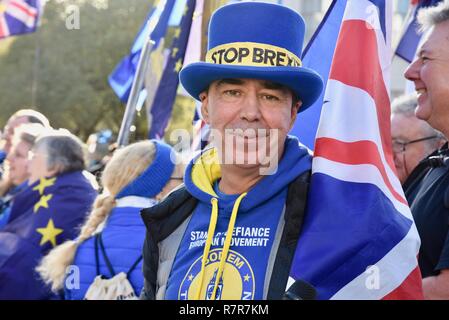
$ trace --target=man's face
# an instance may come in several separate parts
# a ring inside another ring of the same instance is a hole
[[[405,145],[405,150],[401,143],[405,143],[430,136],[429,131],[425,128],[426,123],[412,115],[410,116],[402,114],[393,114],[391,120],[391,126],[393,145],[393,152],[394,160],[400,182],[403,184],[408,176],[417,165],[422,160],[426,157],[433,151],[431,146],[436,142],[433,140],[429,140],[412,143]]]
[[[437,25],[430,30],[425,41],[419,51],[419,58],[412,63],[405,72],[405,77],[414,82],[416,90],[418,94],[418,107],[416,110],[416,116],[421,119],[426,121],[434,128],[447,134],[449,130],[449,20]]]
[[[13,184],[17,186],[26,181],[29,177],[28,168],[29,161],[28,160],[28,151],[30,150],[30,146],[27,142],[19,141],[17,143],[13,144],[12,148],[8,154],[7,159],[9,166],[9,177]]]
[[[277,152],[278,158],[282,155],[285,139],[295,121],[300,102],[293,106],[293,94],[288,88],[264,80],[246,79],[225,79],[213,82],[207,92],[202,93],[202,114],[205,120],[215,132],[219,133],[222,150],[225,164],[229,164],[229,153],[232,153],[232,164],[242,167],[260,166],[262,158],[257,157],[262,153],[270,153]],[[239,156],[244,157],[246,163],[241,163]],[[265,140],[265,145],[260,142]]]
[[[28,123],[29,121],[27,117],[17,117],[9,119],[4,129],[4,136],[5,142],[4,151],[8,154],[11,150],[12,144],[12,140],[14,133],[15,128],[22,124]]]

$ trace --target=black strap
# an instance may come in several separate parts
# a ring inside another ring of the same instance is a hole
[[[95,255],[96,261],[97,275],[100,275],[100,269],[98,253],[98,246],[100,246],[101,251],[107,267],[111,275],[111,278],[115,276],[117,274],[116,273],[106,253],[102,238],[102,234],[98,233],[95,238]],[[132,265],[126,274],[127,278],[129,278],[129,277],[132,272],[136,268],[143,258],[143,257],[144,256],[140,255],[137,259]]]
[[[102,238],[102,234],[100,233],[97,235],[101,251],[107,267],[111,275],[111,278],[115,276],[116,274],[116,273],[106,253]]]
[[[449,209],[449,186],[448,186],[445,192],[444,197],[444,205],[446,209]]]
[[[98,250],[98,243],[99,235],[98,233],[95,237],[94,243],[95,251],[96,270],[96,272],[97,276],[101,275],[100,274],[99,255]]]
[[[414,196],[415,191],[416,187],[418,186],[433,167],[439,167],[434,163],[440,163],[444,165],[444,160],[445,156],[449,155],[447,150],[447,143],[442,147],[434,151],[427,157],[420,162],[412,171],[407,178],[403,184],[405,195],[408,201],[414,200],[414,197],[410,200],[410,196]],[[431,157],[434,161],[430,161]],[[437,158],[442,158],[439,160],[435,159]]]
[[[133,264],[126,274],[128,279],[129,277],[132,272],[138,265],[141,261],[142,261],[143,257],[141,254],[138,258]]]

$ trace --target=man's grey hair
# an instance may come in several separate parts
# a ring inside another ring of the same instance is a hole
[[[80,171],[85,169],[85,149],[83,143],[75,136],[66,130],[60,130],[54,130],[39,137],[36,141],[34,148],[35,150],[39,150],[45,152],[47,156],[47,165],[49,169],[57,169],[58,174],[75,171]]]
[[[415,110],[417,106],[417,96],[416,92],[411,94],[403,95],[398,97],[394,99],[391,106],[391,110],[392,114],[402,114],[408,116],[414,116],[415,114]]]
[[[421,32],[424,32],[428,30],[432,27],[436,25],[449,20],[449,0],[445,0],[441,2],[436,6],[430,7],[419,10],[417,17]]]
[[[398,97],[393,100],[391,107],[391,111],[392,115],[395,114],[401,114],[407,117],[416,117],[415,112],[418,104],[417,97],[417,93],[410,93],[412,94],[403,95]],[[441,139],[445,139],[444,135],[440,132],[429,125],[426,121],[422,120],[420,122],[427,136],[432,136],[434,135]],[[432,141],[438,142],[438,138]],[[429,143],[433,143],[430,140]]]

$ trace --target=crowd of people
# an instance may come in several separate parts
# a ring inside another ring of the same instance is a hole
[[[87,171],[85,143],[65,129],[53,129],[48,119],[36,110],[22,109],[11,116],[3,128],[0,159],[0,299],[138,299],[244,299],[280,299],[285,292],[290,268],[306,210],[312,156],[296,139],[288,135],[298,113],[307,109],[321,93],[323,84],[319,76],[312,70],[292,64],[287,75],[282,67],[245,65],[244,58],[240,65],[218,65],[210,60],[185,66],[180,76],[184,88],[202,104],[202,117],[211,127],[224,134],[228,128],[278,129],[278,170],[272,175],[260,175],[261,164],[221,164],[216,148],[208,148],[185,166],[171,146],[159,140],[140,141],[122,148],[104,149],[108,157],[91,158],[92,170]],[[425,299],[449,299],[449,153],[447,139],[449,135],[449,1],[444,1],[437,7],[421,11],[419,15],[422,27],[429,31],[416,59],[406,71],[405,77],[414,82],[417,93],[397,98],[392,104],[391,133],[396,171],[410,206],[421,240],[419,267],[423,278],[422,287]],[[264,42],[289,53],[291,62],[302,54],[296,40],[304,37],[304,22],[295,12],[281,6],[258,3],[240,3],[223,7],[211,18],[210,49],[231,43],[236,46],[252,42]],[[231,246],[245,232],[258,234],[264,249],[249,246],[238,248]],[[243,18],[248,20],[247,27],[231,32],[230,28]],[[98,136],[111,142],[111,133],[104,133]],[[241,281],[233,281],[230,289],[222,284],[241,277]],[[272,19],[276,19],[278,25],[271,31]],[[280,38],[278,28],[285,30]]]
[[[83,299],[90,285],[98,275],[110,278],[124,271],[132,287],[132,292],[138,294],[144,285],[141,270],[141,249],[145,234],[145,228],[139,214],[140,210],[155,204],[182,181],[184,167],[181,161],[175,166],[170,157],[176,154],[172,148],[163,142],[152,140],[137,142],[114,152],[102,171],[100,186],[93,174],[86,170],[88,162],[85,144],[65,129],[52,129],[46,117],[35,110],[24,109],[12,114],[3,131],[3,150],[6,155],[2,165],[0,227],[0,299]],[[64,285],[68,265],[77,266],[80,276],[79,283],[70,288]],[[99,253],[95,244],[100,234],[102,245],[108,253]]]

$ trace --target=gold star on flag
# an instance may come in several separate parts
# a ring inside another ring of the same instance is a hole
[[[163,51],[164,45],[164,41],[162,38],[157,48],[153,51],[152,52],[150,56],[150,61],[151,69],[149,75],[149,79],[152,79],[149,81],[155,81],[153,82],[158,83],[162,75],[163,71],[164,59],[162,51]]]
[[[175,67],[175,71],[178,73],[179,73],[183,65],[182,61],[180,58],[176,63]]]
[[[42,238],[40,244],[41,246],[48,242],[51,242],[54,248],[56,245],[56,237],[63,232],[63,229],[55,228],[54,224],[52,219],[49,219],[47,226],[44,228],[37,228],[36,231],[42,235]]]
[[[187,5],[184,9],[183,16],[185,16],[188,12],[189,9]]]
[[[202,17],[202,12],[200,11],[196,11],[193,13],[192,20],[195,20],[201,17]]]
[[[174,39],[178,39],[180,36],[181,30],[179,27],[175,29],[174,34]]]
[[[39,185],[36,186],[32,189],[35,191],[39,191],[39,194],[42,195],[43,195],[45,188],[49,187],[55,184],[56,178],[49,179],[41,178],[40,181]]]
[[[49,207],[48,202],[52,197],[54,195],[50,194],[49,195],[45,195],[41,196],[40,200],[34,206],[33,212],[36,213],[40,207],[48,208]]]
[[[172,54],[172,58],[175,58],[179,50],[179,49],[175,47],[174,49],[173,47]]]
[[[188,278],[189,281],[192,281],[194,277],[193,276],[191,273]]]
[[[244,277],[244,281],[247,282],[249,281],[250,277],[247,273]]]

